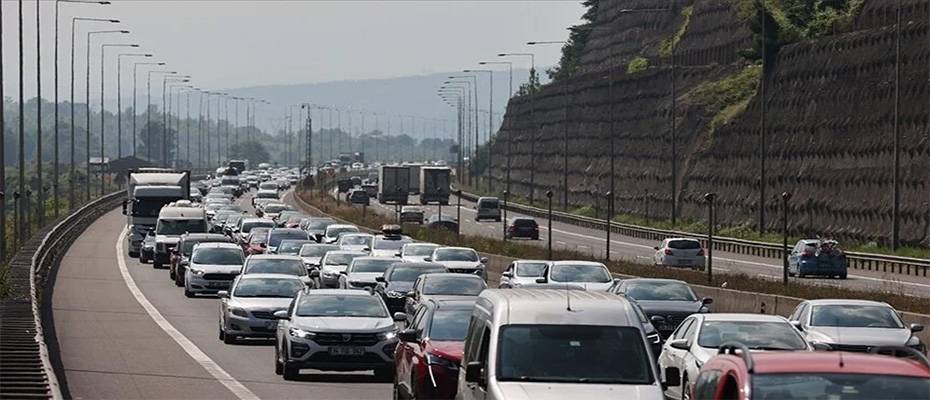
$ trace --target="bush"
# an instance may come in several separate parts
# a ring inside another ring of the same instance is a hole
[[[649,61],[645,58],[641,56],[637,56],[631,60],[628,64],[627,69],[627,74],[633,74],[641,72],[646,70],[649,66]]]

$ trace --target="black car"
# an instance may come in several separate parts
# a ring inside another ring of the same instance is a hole
[[[607,291],[618,294],[624,294],[635,301],[647,315],[664,340],[670,335],[685,318],[694,313],[708,313],[713,300],[709,298],[699,298],[687,283],[679,280],[667,279],[654,279],[642,278],[621,280],[613,284]]]
[[[351,191],[348,197],[350,203],[354,204],[363,205],[367,206],[370,205],[370,198],[364,190],[360,189],[356,189]]]
[[[170,258],[169,273],[169,278],[173,280],[176,286],[180,287],[184,286],[184,278],[189,259],[193,251],[194,246],[201,243],[212,243],[216,242],[225,243],[234,243],[233,239],[222,234],[208,233],[191,233],[182,235]]]
[[[415,282],[420,275],[431,273],[444,273],[449,271],[446,267],[441,264],[435,263],[410,263],[398,262],[390,266],[381,277],[376,278],[377,284],[375,290],[384,300],[392,314],[396,312],[405,312],[407,294],[412,291]]]
[[[449,215],[445,215],[434,214],[427,219],[426,227],[430,229],[445,230],[453,232],[457,232],[459,228],[459,224],[456,219]]]
[[[413,288],[407,295],[405,311],[408,315],[413,315],[418,306],[433,300],[437,301],[475,298],[488,286],[481,276],[455,273],[431,273],[419,276],[414,283]]]
[[[526,238],[534,240],[539,240],[539,227],[536,221],[531,218],[514,218],[508,226],[506,232],[507,238]]]
[[[330,225],[335,224],[338,222],[331,218],[311,218],[305,225],[300,227],[308,233],[311,238],[319,243],[321,242],[326,229]]]

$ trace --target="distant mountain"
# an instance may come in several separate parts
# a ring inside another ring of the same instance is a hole
[[[455,120],[455,112],[438,97],[437,90],[452,75],[464,75],[458,72],[427,75],[365,80],[341,81],[308,84],[274,85],[227,89],[223,91],[235,96],[259,98],[272,102],[273,106],[258,106],[256,113],[256,124],[263,130],[274,130],[281,127],[280,120],[283,116],[287,105],[307,103],[323,106],[366,111],[365,131],[375,130],[375,118],[371,113],[379,113],[379,128],[391,135],[400,134],[400,114],[407,117],[403,122],[406,133],[415,138],[422,138],[422,122],[417,120],[415,132],[409,132],[410,116]],[[493,73],[495,130],[509,97],[509,71],[506,69]],[[481,110],[488,110],[488,73],[478,73],[478,105]],[[515,69],[513,73],[513,83],[514,91],[527,80],[529,70]],[[361,118],[357,111],[353,116],[352,126],[353,132],[360,130]],[[343,111],[343,129],[349,130],[349,115]],[[487,113],[479,119],[481,129],[486,130]],[[320,128],[320,121],[327,125],[328,119],[313,122],[314,131]],[[390,131],[384,116],[390,115]],[[333,125],[337,124],[334,112]],[[293,129],[299,129],[296,121]],[[318,113],[314,111],[313,116],[317,117]]]

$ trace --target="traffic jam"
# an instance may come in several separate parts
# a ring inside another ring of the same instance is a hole
[[[459,229],[454,213],[426,218],[421,207],[408,205],[408,187],[415,186],[422,206],[450,204],[449,167],[417,163],[415,169],[405,165],[347,165],[342,168],[360,176],[332,193],[365,207],[374,202],[404,208],[403,220],[375,231],[326,216],[312,216],[284,200],[314,172],[234,159],[204,179],[193,180],[189,172],[158,167],[131,171],[123,208],[129,228],[126,246],[127,255],[162,271],[177,288],[178,296],[217,299],[216,335],[226,346],[268,345],[268,360],[256,360],[256,367],[271,366],[284,381],[313,381],[315,372],[371,373],[376,381],[392,383],[394,399],[517,399],[574,397],[624,399],[930,399],[930,368],[925,345],[916,335],[924,326],[904,323],[900,312],[884,302],[849,299],[803,300],[788,317],[760,314],[714,312],[714,299],[698,296],[688,283],[674,279],[616,278],[605,264],[590,260],[514,260],[492,274],[488,257],[471,248],[418,241],[404,234],[404,222],[415,222],[437,229]],[[699,240],[674,237],[655,244],[655,266],[703,269],[707,259]],[[531,217],[506,218],[496,197],[478,199],[475,220],[510,221],[505,236],[538,239],[540,228]],[[809,262],[835,262],[840,253],[834,241],[802,240],[793,249],[792,274],[811,275]],[[845,279],[845,265],[826,274]]]

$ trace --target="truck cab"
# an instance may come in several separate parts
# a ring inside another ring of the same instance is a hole
[[[163,207],[159,213],[155,229],[155,250],[153,260],[154,268],[160,268],[165,264],[169,263],[171,253],[177,245],[182,235],[192,233],[207,233],[207,222],[204,210],[200,208],[184,207]]]

